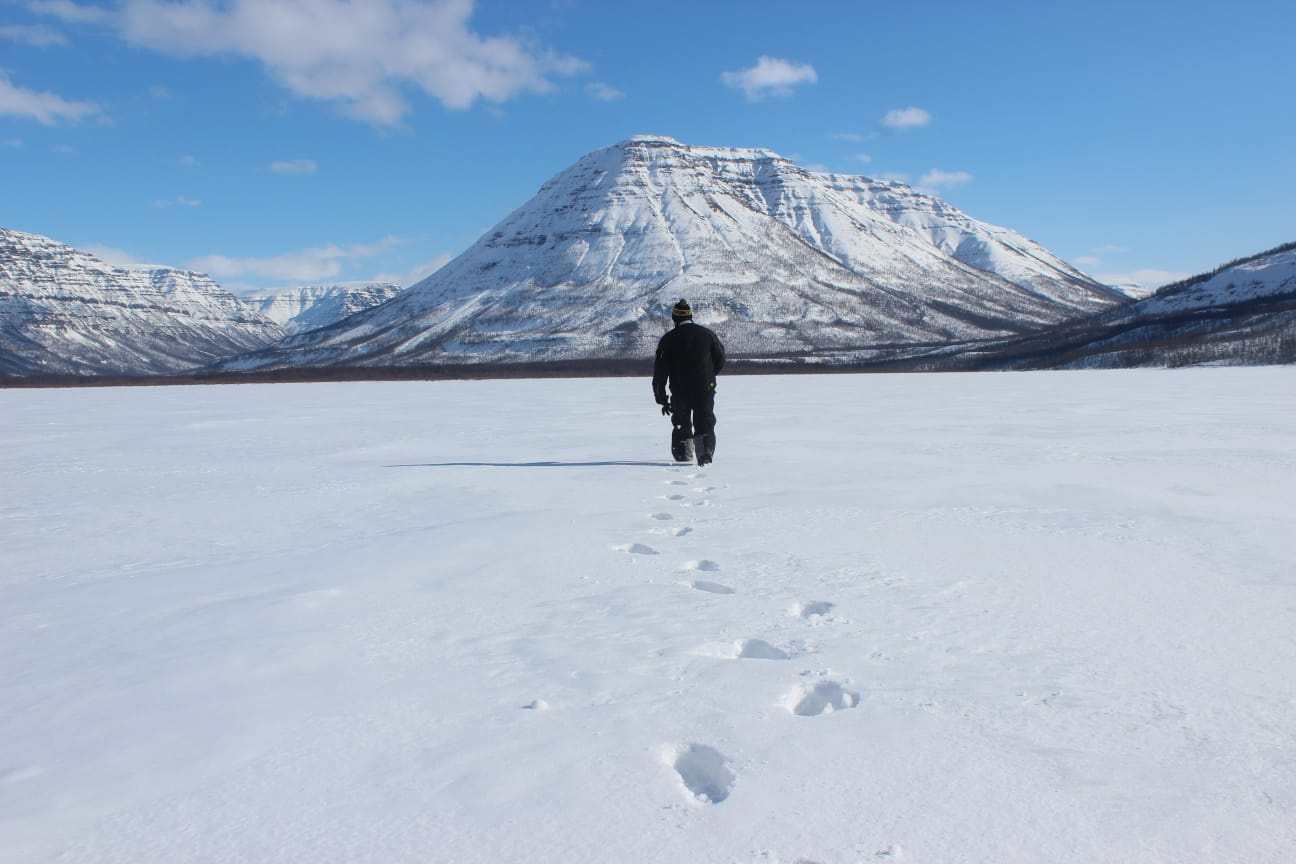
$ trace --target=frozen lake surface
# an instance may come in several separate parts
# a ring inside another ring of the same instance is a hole
[[[1296,367],[1087,373],[873,376],[721,377],[717,461],[704,469],[673,464],[647,379],[280,385],[0,391],[0,862],[821,862],[1289,862],[1296,846]]]

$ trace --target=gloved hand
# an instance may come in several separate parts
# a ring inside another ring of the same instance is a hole
[[[669,404],[663,403],[661,405],[661,412],[663,416],[669,416],[671,413],[671,408]]]

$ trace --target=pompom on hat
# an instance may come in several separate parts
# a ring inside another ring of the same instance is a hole
[[[677,322],[688,320],[692,320],[692,310],[687,301],[681,298],[674,306],[672,310],[672,319]]]

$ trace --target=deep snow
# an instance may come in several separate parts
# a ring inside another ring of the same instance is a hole
[[[1296,367],[1087,373],[722,378],[717,463],[702,470],[667,462],[667,428],[643,379],[0,391],[0,862],[432,861],[905,862],[1280,862],[1296,858],[1296,544],[1292,508],[1296,476]]]

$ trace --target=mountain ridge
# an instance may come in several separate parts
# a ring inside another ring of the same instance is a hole
[[[87,253],[40,235],[0,228],[0,373],[11,375],[69,374],[76,375],[118,374],[131,375],[172,374],[272,344],[283,337],[281,328],[203,274],[166,267],[119,269]]]

